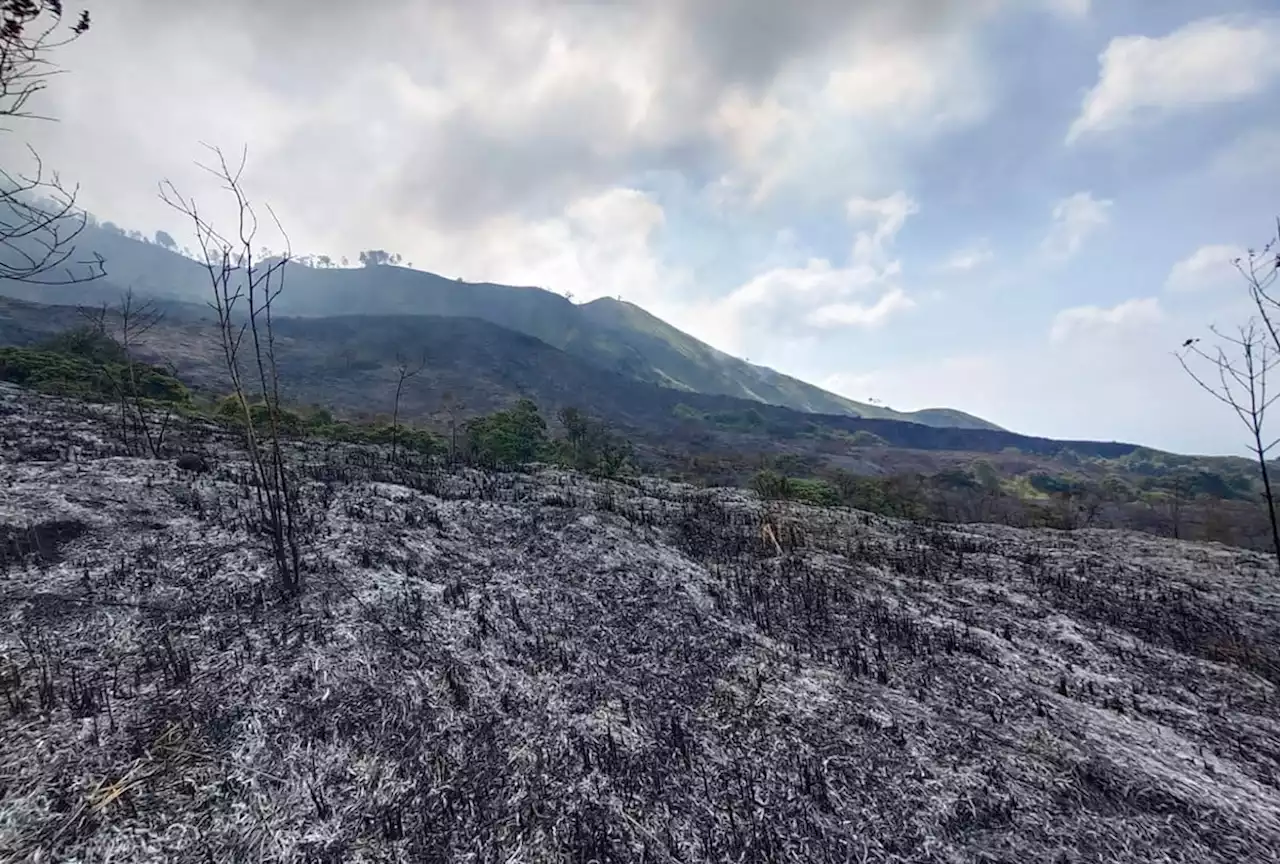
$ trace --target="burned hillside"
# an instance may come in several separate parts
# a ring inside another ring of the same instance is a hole
[[[257,525],[248,468],[233,436],[213,425],[181,422],[169,433],[172,453],[199,453],[207,472],[122,454],[107,409],[6,388],[0,398],[0,859],[104,861],[1063,861],[1270,861],[1280,846],[1280,584],[1268,559],[1252,552],[1126,533],[919,525],[849,510],[765,502],[738,490],[699,490],[655,480],[604,481],[553,469],[490,474],[413,459],[390,460],[386,449],[304,441],[289,445],[301,499],[302,591],[282,595]]]

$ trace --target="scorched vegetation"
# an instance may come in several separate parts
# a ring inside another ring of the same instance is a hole
[[[301,440],[281,444],[294,476],[300,579],[282,585],[240,440],[212,423],[178,418],[166,441],[180,460],[132,457],[116,441],[110,408],[6,388],[0,419],[0,859],[103,861],[837,862],[1272,861],[1280,841],[1280,587],[1261,554],[1118,532],[938,526],[650,480],[608,481],[553,468],[485,472],[371,445]]]

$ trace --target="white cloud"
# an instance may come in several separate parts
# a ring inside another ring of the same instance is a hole
[[[1055,316],[1050,329],[1050,341],[1058,344],[1077,341],[1094,341],[1121,333],[1127,333],[1139,328],[1162,321],[1164,316],[1157,297],[1131,299],[1110,307],[1087,305],[1062,310]]]
[[[1209,167],[1209,173],[1224,181],[1253,180],[1270,181],[1280,175],[1280,127],[1261,127],[1247,131],[1226,145],[1214,155]]]
[[[252,152],[247,178],[261,199],[271,201],[299,244],[314,248],[334,234],[348,250],[359,227],[384,214],[428,231],[514,214],[534,220],[561,215],[566,204],[657,170],[680,173],[701,185],[722,176],[746,190],[801,188],[843,198],[870,190],[902,163],[902,145],[925,141],[973,114],[984,90],[973,29],[1000,4],[992,0],[905,0],[891,4],[809,0],[796,4],[627,0],[606,4],[531,0],[441,0],[427,5],[391,0],[365,10],[336,6],[321,15],[303,15],[299,0],[267,4],[229,0],[218,7],[121,0],[95,14],[94,30],[65,54],[68,71],[40,95],[40,108],[63,122],[28,126],[33,143],[69,178],[83,181],[83,204],[125,224],[164,228],[165,212],[153,199],[156,181],[187,169],[202,140]],[[0,162],[23,156],[18,135],[0,138]]]
[[[381,246],[396,251],[414,250],[404,257],[417,261],[424,255],[438,273],[471,281],[490,281],[505,284],[532,285],[567,294],[579,302],[606,296],[621,296],[685,328],[696,323],[689,320],[679,299],[689,280],[688,274],[664,264],[654,247],[655,236],[665,223],[664,209],[649,195],[633,188],[615,187],[571,201],[562,215],[540,220],[528,220],[510,216],[494,217],[460,232],[439,231],[419,232],[411,225],[388,224]]]
[[[816,309],[805,318],[806,322],[816,327],[823,328],[846,326],[876,327],[882,325],[892,316],[898,312],[912,308],[917,304],[898,286],[893,286],[873,304],[863,304],[847,302],[824,305]]]
[[[1214,244],[1200,247],[1187,257],[1177,262],[1172,268],[1166,280],[1166,288],[1175,291],[1197,291],[1226,286],[1240,277],[1233,263],[1247,254],[1243,248],[1227,244]]]
[[[1049,10],[1060,17],[1077,20],[1085,19],[1089,17],[1091,10],[1091,0],[1044,0],[1045,4]]]
[[[1175,320],[1126,339],[1074,340],[1047,346],[1029,345],[994,349],[989,352],[933,357],[827,377],[821,385],[858,401],[874,398],[894,409],[906,411],[945,406],[963,410],[1020,433],[1066,439],[1123,441],[1188,453],[1243,454],[1246,441],[1237,418],[1199,390],[1169,354],[1186,333]]]
[[[939,269],[950,272],[967,272],[978,268],[994,260],[995,255],[989,244],[984,241],[977,244],[957,250],[943,262]]]
[[[887,253],[886,247],[892,242],[909,217],[919,212],[919,205],[904,192],[900,191],[879,200],[856,196],[846,203],[846,212],[850,221],[856,224],[871,219],[876,223],[871,232],[861,231],[856,234],[852,257],[853,261],[868,264],[882,263]]]
[[[1280,74],[1280,55],[1275,46],[1280,34],[1280,26],[1268,21],[1249,25],[1213,18],[1195,21],[1163,37],[1130,36],[1113,39],[1099,58],[1100,70],[1098,82],[1084,97],[1079,116],[1072,122],[1065,140],[1070,144],[1084,136],[1117,130],[1130,124],[1144,114],[1162,115],[1205,105],[1243,100],[1264,91]]]
[[[709,122],[710,132],[735,157],[719,180],[722,194],[754,206],[784,194],[807,200],[837,200],[865,190],[883,190],[885,184],[897,184],[911,149],[954,129],[979,121],[989,110],[989,86],[984,63],[969,29],[955,29],[922,38],[882,39],[869,32],[834,41],[826,54],[809,58],[780,74],[769,87],[752,96],[740,88],[726,92]]]
[[[965,353],[925,356],[828,377],[821,384],[860,401],[874,396],[895,409],[906,411],[943,406],[964,410],[1020,433],[1065,439],[1123,441],[1188,453],[1241,454],[1245,444],[1237,418],[1200,391],[1171,355],[1186,336],[1204,328],[1198,313],[1180,317],[1151,297],[1134,299],[1112,306],[1085,306],[1063,311],[1054,321],[1057,338],[1047,343],[1032,332],[1016,342]]]
[[[1052,226],[1042,245],[1044,252],[1052,258],[1062,260],[1069,258],[1077,253],[1087,238],[1109,222],[1109,212],[1113,202],[1107,199],[1095,199],[1090,191],[1076,193],[1057,202],[1052,210]]]
[[[856,233],[846,265],[838,267],[826,258],[812,258],[800,266],[777,266],[759,274],[707,308],[700,331],[717,330],[713,342],[727,351],[741,351],[758,338],[786,336],[801,338],[813,331],[852,326],[877,327],[916,304],[896,282],[902,271],[901,262],[892,256],[890,248],[907,219],[919,210],[917,203],[902,191],[882,198],[851,198],[845,206],[850,223],[871,223]]]

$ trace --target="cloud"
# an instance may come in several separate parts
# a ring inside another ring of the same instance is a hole
[[[1109,211],[1113,204],[1111,200],[1094,198],[1091,192],[1084,191],[1075,193],[1057,202],[1052,210],[1052,226],[1042,245],[1043,251],[1053,259],[1064,260],[1075,255],[1089,236],[1108,224],[1110,218]]]
[[[1247,255],[1246,250],[1230,244],[1214,244],[1200,247],[1187,257],[1177,262],[1172,268],[1166,280],[1166,288],[1172,291],[1187,292],[1224,287],[1240,277],[1233,263]]]
[[[120,209],[158,211],[145,202],[157,180],[189,162],[199,140],[252,149],[251,178],[296,221],[319,222],[314,214],[355,209],[460,230],[499,214],[537,219],[558,213],[567,203],[610,186],[633,185],[647,172],[675,169],[702,186],[726,177],[755,193],[799,184],[845,197],[896,159],[894,140],[917,139],[960,115],[973,117],[967,92],[980,89],[969,31],[1001,4],[990,0],[907,0],[895,3],[816,0],[784,5],[765,0],[619,0],[602,5],[555,0],[388,2],[367,9],[329,2],[315,15],[297,1],[267,4],[237,0],[213,6],[122,0],[96,15],[94,31],[66,54],[71,73],[42,95],[49,112],[64,119],[30,133],[57,164],[84,181],[87,197]]]
[[[906,411],[942,406],[959,408],[1021,433],[1063,439],[1124,441],[1186,453],[1243,454],[1246,441],[1233,414],[1202,393],[1171,355],[1186,336],[1204,328],[1196,316],[1180,317],[1176,309],[1165,310],[1156,298],[1147,296],[1112,305],[1091,305],[1062,310],[1052,323],[1050,342],[1035,332],[1006,343],[929,356],[910,355],[898,361],[874,360],[869,367],[826,377],[821,384],[859,401],[874,396],[895,409]]]
[[[1173,320],[1130,334],[1128,339],[1076,340],[1042,346],[1018,346],[912,360],[826,377],[821,385],[855,400],[877,399],[895,410],[909,411],[942,406],[957,407],[1020,433],[1076,440],[1123,441],[1188,453],[1245,455],[1247,441],[1234,416],[1200,391],[1169,354],[1186,334]]]
[[[651,195],[640,190],[616,187],[576,198],[557,216],[531,222],[512,217],[493,217],[461,235],[443,232],[415,238],[446,275],[462,275],[469,280],[538,286],[570,295],[579,302],[606,296],[621,296],[679,324],[685,306],[675,301],[689,282],[688,274],[663,262],[654,245],[665,224],[665,211]],[[407,232],[393,237],[406,241],[410,239]],[[402,248],[392,241],[388,248]]]
[[[65,55],[67,69],[40,98],[61,123],[30,127],[29,135],[50,163],[82,184],[81,204],[101,216],[149,232],[161,227],[178,237],[184,227],[155,197],[156,182],[170,177],[221,225],[232,217],[191,161],[204,155],[198,141],[250,148],[246,187],[256,202],[272,204],[299,252],[354,257],[363,248],[392,248],[422,268],[468,279],[536,284],[580,298],[620,294],[704,338],[740,346],[738,322],[763,313],[749,300],[758,289],[780,297],[819,284],[786,321],[793,333],[882,325],[914,302],[888,281],[863,285],[868,261],[819,248],[743,260],[736,271],[693,285],[667,221],[720,233],[696,257],[733,254],[747,236],[773,236],[801,213],[833,211],[852,198],[887,201],[909,171],[911,154],[987,112],[990,80],[976,28],[1006,6],[1006,0],[812,0],[786,5],[764,0],[616,0],[607,4],[557,0],[444,0],[426,5],[394,0],[365,7],[239,0],[213,5],[121,0],[95,14],[94,30]],[[659,190],[665,176],[687,191],[672,201]],[[722,321],[699,313],[714,301],[731,311]],[[0,138],[0,160],[16,153],[17,136]],[[740,289],[733,301],[707,298]],[[700,210],[718,193],[722,206]]]
[[[904,192],[900,191],[881,199],[858,197],[850,199],[846,205],[846,215],[853,224],[870,220],[876,224],[871,232],[861,231],[856,234],[852,256],[853,260],[867,264],[883,263],[888,252],[887,248],[904,225],[909,217],[919,212],[919,205]]]
[[[1069,128],[1065,141],[1070,145],[1085,136],[1115,131],[1130,125],[1144,115],[1161,116],[1213,104],[1237,101],[1259,94],[1280,76],[1280,54],[1274,48],[1280,33],[1280,26],[1270,20],[1248,24],[1214,17],[1193,22],[1163,37],[1130,36],[1113,39],[1099,57],[1100,71],[1097,84],[1085,95],[1080,112]]]
[[[1118,333],[1127,333],[1164,320],[1164,313],[1156,297],[1127,300],[1112,307],[1089,305],[1064,309],[1055,316],[1050,329],[1050,341],[1057,344],[1082,341],[1091,342],[1112,337]]]
[[[851,198],[846,205],[846,214],[851,224],[864,226],[855,233],[847,264],[838,267],[826,258],[811,258],[802,265],[774,267],[759,274],[708,307],[708,318],[715,321],[720,346],[732,351],[741,351],[755,338],[804,337],[818,331],[851,326],[872,328],[882,326],[893,316],[916,305],[897,282],[902,270],[901,262],[890,254],[892,244],[909,217],[920,210],[916,202],[901,190],[883,198]]]
[[[1091,0],[1044,0],[1045,4],[1049,10],[1060,17],[1077,20],[1087,19],[1091,11]]]
[[[708,125],[710,135],[731,157],[717,181],[722,196],[731,203],[753,207],[777,198],[787,198],[803,206],[816,206],[870,190],[884,193],[901,179],[908,156],[918,147],[944,133],[979,121],[989,110],[989,85],[977,43],[968,29],[903,39],[883,38],[871,31],[851,34],[826,56],[809,58],[787,69],[765,89],[752,94],[739,86],[724,93]]]
[[[893,286],[872,304],[865,304],[846,302],[828,304],[815,309],[805,319],[806,323],[819,328],[850,326],[875,327],[881,326],[892,316],[898,312],[913,308],[917,304],[898,286]]]
[[[977,244],[960,249],[955,252],[943,262],[940,269],[947,272],[966,272],[974,270],[994,260],[995,255],[988,242],[984,241]]]
[[[1229,181],[1271,180],[1280,174],[1280,127],[1260,127],[1246,131],[1221,148],[1212,158],[1209,168],[1209,173],[1219,179]]]

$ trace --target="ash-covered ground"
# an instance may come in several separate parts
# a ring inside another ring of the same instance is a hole
[[[1115,532],[919,526],[852,511],[766,505],[740,490],[701,491],[653,480],[613,484],[555,471],[500,475],[390,464],[383,452],[300,442],[291,451],[303,484],[305,584],[296,600],[279,594],[234,439],[211,427],[182,426],[171,433],[173,446],[206,453],[212,472],[185,474],[172,461],[119,456],[109,410],[4,389],[0,407],[0,861],[848,862],[1280,861],[1280,582],[1267,558],[1238,550]]]

